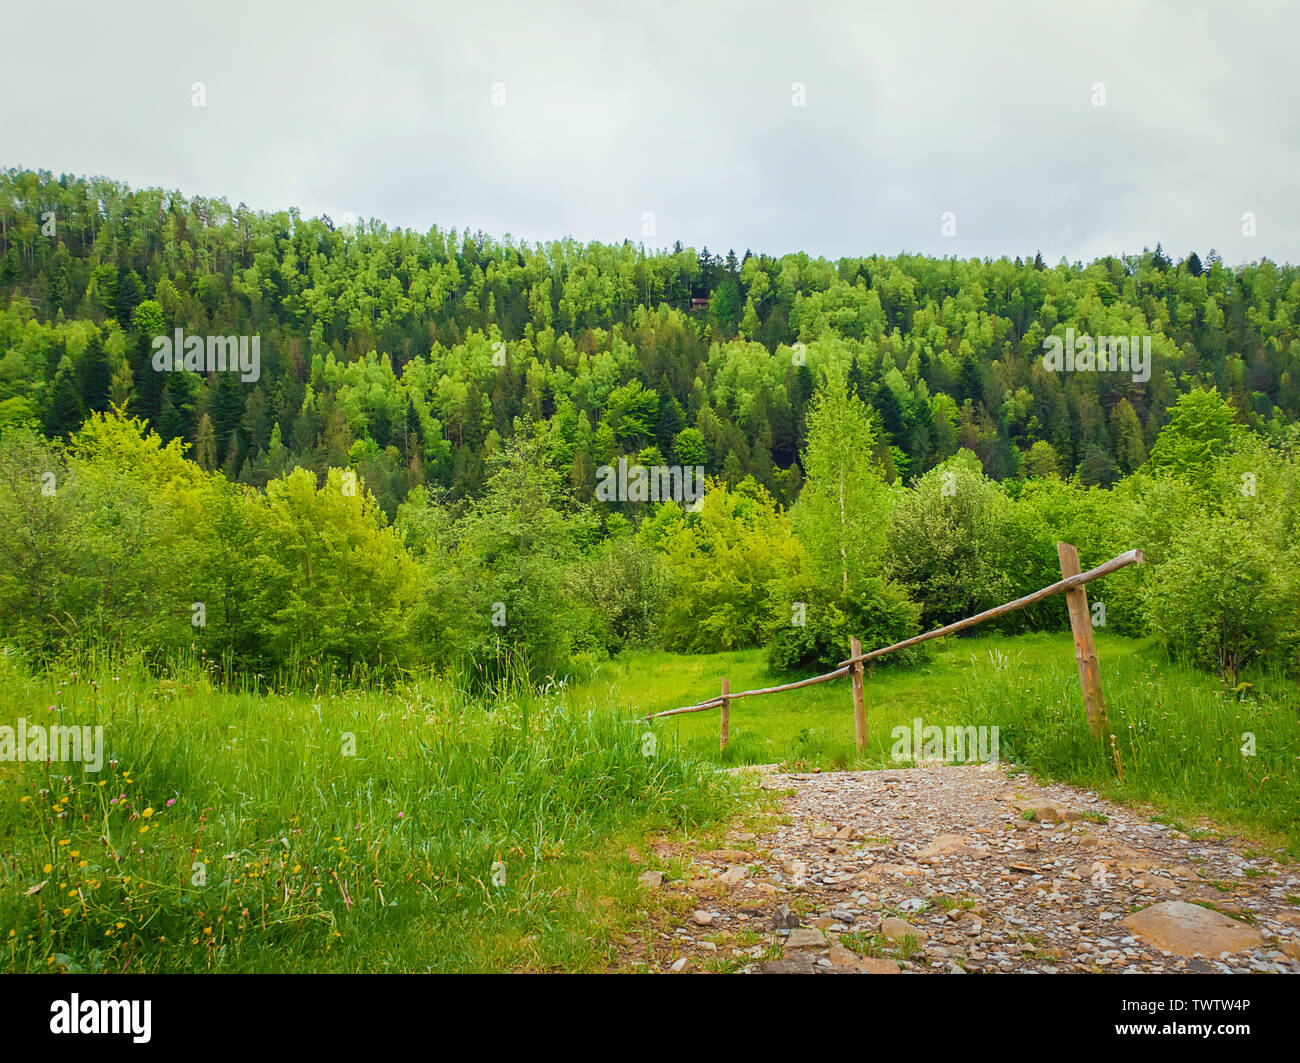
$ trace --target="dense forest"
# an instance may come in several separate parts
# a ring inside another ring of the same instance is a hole
[[[1000,481],[1055,469],[1086,484],[1110,484],[1141,466],[1179,394],[1216,386],[1246,425],[1271,434],[1300,417],[1300,270],[1266,261],[1233,269],[1211,252],[1174,263],[1164,252],[1047,267],[1040,258],[959,261],[906,255],[829,261],[784,255],[577,244],[569,239],[534,247],[465,232],[391,230],[377,221],[342,227],[291,210],[267,215],[221,201],[29,171],[0,174],[0,423],[37,422],[54,438],[114,404],[152,424],[165,441],[184,439],[201,465],[258,487],[293,467],[357,466],[390,517],[411,486],[427,483],[462,497],[481,493],[487,460],[522,415],[546,424],[554,466],[577,492],[591,494],[597,468],[626,454],[696,465],[734,486],[749,474],[786,504],[797,498],[808,403],[830,364],[842,365],[853,391],[879,414],[881,455],[889,480],[917,477],[964,447],[977,454],[988,476]],[[260,379],[150,371],[150,341],[177,328],[193,334],[260,336]],[[1121,373],[1050,373],[1043,368],[1043,339],[1070,326],[1078,333],[1151,336],[1154,365],[1146,382]]]
[[[542,676],[639,642],[696,652],[764,643],[775,666],[804,667],[839,658],[853,633],[876,645],[1052,582],[1057,537],[1077,542],[1087,564],[1140,545],[1152,564],[1114,580],[1109,623],[1131,633],[1157,633],[1175,650],[1228,674],[1257,659],[1293,667],[1298,636],[1296,423],[1300,415],[1300,269],[1266,261],[1230,268],[1212,251],[1175,261],[1160,246],[1138,255],[1048,266],[1039,256],[978,262],[911,256],[820,259],[558,241],[535,246],[463,232],[391,230],[378,221],[347,225],[103,181],[12,170],[0,175],[0,507],[2,632],[43,653],[90,634],[160,653],[196,642],[230,667],[272,669],[293,660],[499,670],[504,645]],[[619,461],[704,468],[711,488],[699,507],[599,498],[597,471]],[[1047,370],[1043,340],[1065,332],[1150,338],[1150,374]],[[155,338],[174,334],[258,337],[258,373],[154,371]],[[1056,612],[1029,610],[1010,624],[1058,625]]]

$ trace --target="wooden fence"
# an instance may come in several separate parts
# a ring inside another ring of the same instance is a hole
[[[866,744],[866,717],[864,683],[864,662],[966,629],[1062,593],[1066,596],[1088,723],[1093,739],[1103,739],[1109,732],[1090,613],[1084,585],[1132,564],[1142,564],[1143,556],[1140,550],[1131,550],[1087,572],[1081,572],[1077,549],[1069,543],[1058,543],[1058,555],[1063,579],[1023,597],[986,610],[976,615],[888,646],[863,653],[858,637],[851,640],[850,656],[833,671],[788,684],[732,693],[727,678],[721,679],[721,695],[697,704],[647,715],[647,720],[720,708],[720,748],[725,750],[729,739],[731,703],[739,699],[794,690],[847,675],[851,677],[857,750],[862,753]]]

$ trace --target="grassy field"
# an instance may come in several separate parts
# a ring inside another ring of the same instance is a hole
[[[658,725],[692,755],[725,763],[782,762],[805,769],[891,766],[892,729],[920,718],[926,726],[998,726],[1000,759],[1021,763],[1041,777],[1091,787],[1118,801],[1149,802],[1181,822],[1207,816],[1300,856],[1300,697],[1292,684],[1257,679],[1259,686],[1233,691],[1214,677],[1174,665],[1152,643],[1098,633],[1097,642],[1115,749],[1102,748],[1089,739],[1071,638],[1068,633],[1008,637],[988,636],[939,640],[930,659],[912,670],[880,666],[866,676],[868,747],[862,758],[856,754],[850,685],[847,679],[733,703],[727,752],[718,753],[718,710],[667,718]],[[633,655],[605,663],[586,687],[596,696],[628,713],[642,714],[694,703],[716,695],[724,675],[734,691],[774,685],[790,678],[769,674],[759,650],[688,657],[666,654]],[[1254,756],[1242,755],[1246,734],[1254,734]]]
[[[601,970],[610,960],[613,935],[637,924],[646,903],[625,850],[659,831],[665,838],[725,828],[743,803],[742,782],[681,757],[668,736],[648,756],[641,731],[605,707],[566,690],[506,692],[490,702],[473,701],[435,682],[388,693],[356,690],[283,695],[217,691],[197,667],[160,682],[143,671],[87,662],[58,674],[33,676],[10,655],[0,655],[0,723],[102,725],[106,750],[102,770],[90,774],[77,765],[0,762],[0,969],[92,971],[394,971]]]
[[[103,770],[0,759],[0,969],[92,971],[398,971],[603,970],[623,934],[651,925],[659,899],[638,890],[631,850],[659,838],[713,844],[733,822],[759,813],[753,784],[713,770],[719,763],[780,762],[804,769],[892,765],[893,727],[998,725],[1000,759],[1019,762],[1041,777],[1085,785],[1121,801],[1150,803],[1188,830],[1206,816],[1268,846],[1300,855],[1300,727],[1295,689],[1279,682],[1233,692],[1211,677],[1173,666],[1150,643],[1099,636],[1099,651],[1116,747],[1104,749],[1089,741],[1069,635],[948,639],[917,669],[874,669],[866,680],[870,748],[858,758],[848,680],[735,703],[730,747],[719,755],[717,710],[645,725],[640,716],[714,695],[724,674],[735,691],[774,683],[758,651],[701,656],[631,655],[604,664],[582,684],[545,690],[507,690],[477,701],[432,680],[390,691],[356,689],[281,694],[221,689],[197,666],[159,680],[141,668],[91,660],[36,675],[11,654],[0,654],[0,723],[103,726]],[[1240,752],[1247,733],[1254,734],[1255,756]]]

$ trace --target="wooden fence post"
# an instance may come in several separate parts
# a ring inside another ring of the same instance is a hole
[[[1110,731],[1106,712],[1090,613],[1085,588],[1081,585],[1065,591],[1090,733],[1094,739],[1103,739]],[[1081,569],[1076,546],[1058,541],[1058,555],[1063,578],[1080,575]]]
[[[729,738],[729,681],[724,677],[721,681],[721,690],[722,700],[720,716],[720,751],[725,751]]]
[[[853,694],[856,743],[858,754],[864,752],[866,745],[866,723],[863,679],[864,671],[863,662],[857,661],[852,666],[851,677]],[[851,640],[851,658],[861,655],[861,642],[854,636]]]

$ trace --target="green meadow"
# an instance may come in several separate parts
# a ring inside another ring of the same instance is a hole
[[[925,726],[998,726],[1000,760],[1021,765],[1041,778],[1076,784],[1123,802],[1147,802],[1168,816],[1190,823],[1204,816],[1300,855],[1300,694],[1292,682],[1260,676],[1234,689],[1215,677],[1175,663],[1151,639],[1130,639],[1097,631],[1097,646],[1115,748],[1095,743],[1089,736],[1071,636],[1066,632],[939,639],[928,657],[914,668],[869,667],[864,684],[867,713],[867,748],[860,757],[856,749],[851,688],[847,677],[796,690],[734,701],[730,713],[730,739],[725,752],[719,752],[719,712],[716,708],[667,718],[656,725],[691,756],[724,764],[781,763],[807,771],[895,766],[893,728],[911,728],[918,717]],[[603,664],[585,688],[638,716],[696,703],[717,695],[724,676],[733,693],[791,681],[769,671],[759,650],[684,657],[665,653],[630,655]],[[1242,753],[1253,734],[1253,756]]]
[[[1099,634],[1098,645],[1115,746],[1102,748],[1088,737],[1070,637],[1063,633],[947,639],[913,669],[874,667],[865,677],[869,748],[857,756],[848,679],[733,703],[729,746],[719,753],[717,709],[646,724],[643,715],[711,697],[725,675],[734,691],[777,683],[757,650],[705,655],[629,654],[603,663],[577,684],[503,686],[476,698],[433,679],[389,688],[351,686],[294,692],[225,688],[198,664],[175,665],[167,678],[89,655],[41,672],[11,653],[0,656],[3,719],[104,728],[104,765],[96,774],[74,766],[0,761],[0,967],[18,971],[597,971],[610,968],[621,936],[646,926],[654,914],[629,855],[657,839],[712,841],[760,807],[756,788],[716,767],[775,762],[800,771],[894,766],[892,729],[901,726],[998,726],[1000,758],[1040,777],[1086,786],[1190,831],[1235,831],[1286,858],[1300,854],[1300,736],[1295,689],[1282,681],[1232,687],[1171,662],[1152,642]],[[1254,735],[1254,756],[1241,752],[1247,736]]]
[[[399,971],[602,970],[610,963],[613,936],[645,918],[627,846],[726,824],[741,807],[741,783],[687,756],[668,738],[647,755],[641,729],[585,696],[561,689],[506,688],[477,701],[435,681],[392,690],[346,689],[284,694],[216,688],[200,667],[178,668],[170,679],[152,679],[142,669],[91,660],[35,676],[7,653],[0,657],[0,719],[104,727],[105,764],[94,774],[77,765],[0,762],[0,969],[15,971]]]

